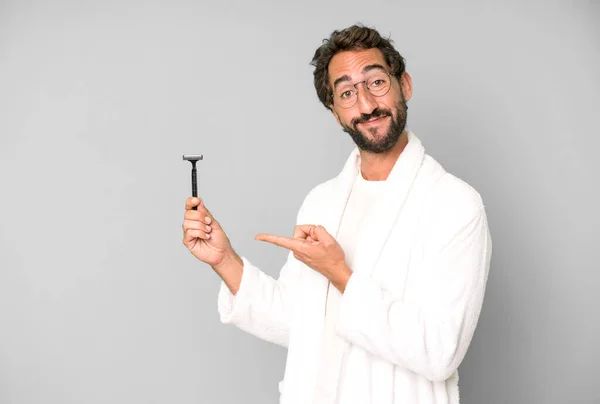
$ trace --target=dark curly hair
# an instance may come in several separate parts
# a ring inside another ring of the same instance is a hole
[[[328,110],[331,110],[330,106],[333,101],[333,94],[329,84],[329,64],[331,60],[336,54],[344,51],[361,50],[376,48],[382,52],[386,62],[391,68],[391,74],[399,80],[401,76],[405,71],[405,61],[398,51],[393,47],[391,39],[382,37],[377,30],[357,24],[341,30],[337,30],[333,31],[329,38],[323,40],[323,44],[317,49],[310,64],[315,67],[314,74],[314,84],[319,99]]]

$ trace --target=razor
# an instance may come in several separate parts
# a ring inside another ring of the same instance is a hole
[[[191,174],[192,180],[192,193],[193,197],[197,197],[198,196],[197,187],[197,175],[196,162],[200,160],[203,160],[203,155],[199,154],[200,155],[193,155],[191,154],[187,155],[183,154],[183,160],[186,160],[191,162],[192,166],[192,170]],[[196,206],[191,209],[196,210],[198,210]]]

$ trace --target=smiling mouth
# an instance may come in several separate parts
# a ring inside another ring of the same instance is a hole
[[[384,119],[388,117],[386,116],[381,116],[379,117],[371,118],[370,120],[362,122],[359,124],[366,125],[370,125],[379,123]]]

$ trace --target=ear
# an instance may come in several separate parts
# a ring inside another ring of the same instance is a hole
[[[403,93],[405,100],[408,101],[412,96],[412,90],[413,90],[411,77],[408,72],[404,72],[401,77],[399,83]]]

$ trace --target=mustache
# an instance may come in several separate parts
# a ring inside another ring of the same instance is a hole
[[[362,114],[358,117],[354,118],[351,122],[355,128],[358,123],[363,123],[373,118],[392,116],[392,114],[391,110],[376,108],[372,113],[368,114]]]

